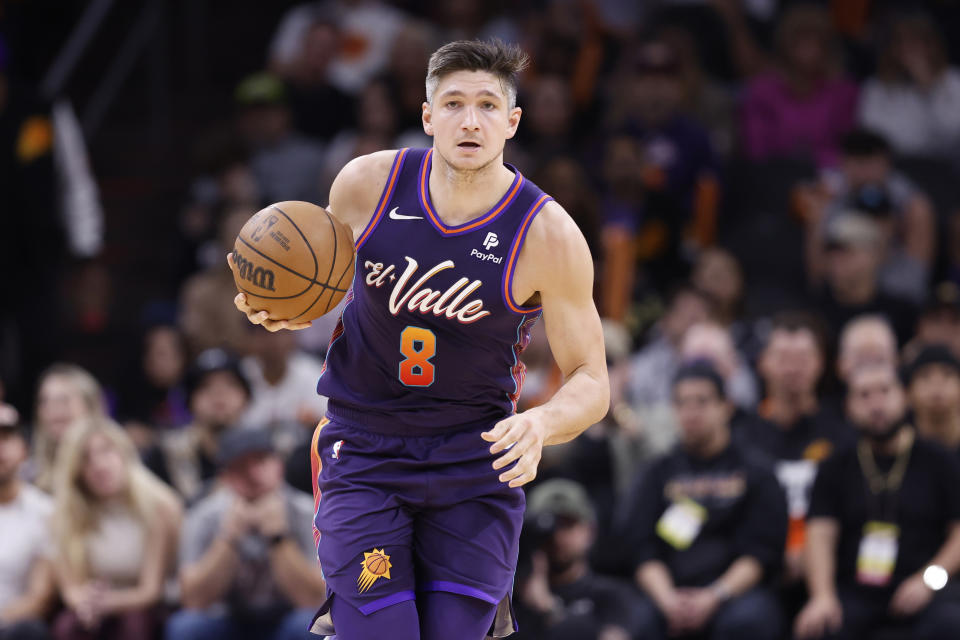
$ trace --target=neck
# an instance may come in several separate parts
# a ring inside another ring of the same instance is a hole
[[[550,582],[555,585],[565,585],[575,582],[583,577],[588,572],[588,564],[583,560],[579,560],[574,562],[568,567],[561,571],[550,575]]]
[[[915,421],[918,432],[925,437],[933,439],[950,449],[960,448],[960,407],[956,410],[944,413],[915,410]]]
[[[0,484],[0,504],[5,504],[13,501],[18,496],[20,488],[20,482],[15,473],[7,482]]]
[[[833,292],[834,296],[838,302],[848,305],[854,305],[867,303],[874,297],[876,289],[876,280],[873,278],[868,278],[857,282],[847,283],[847,286],[841,287],[834,287]]]
[[[262,374],[265,381],[271,386],[277,385],[285,376],[287,369],[287,364],[286,359],[278,360],[273,359],[265,360],[261,359]]]
[[[792,427],[802,416],[813,414],[819,406],[816,396],[813,392],[792,393],[772,388],[767,400],[768,415],[766,417],[781,427]]]
[[[724,427],[715,431],[710,437],[691,449],[691,453],[696,457],[703,459],[709,459],[719,454],[728,446],[730,439],[730,432],[728,427]]]
[[[515,176],[503,163],[502,153],[485,165],[475,170],[464,171],[458,170],[446,162],[435,149],[433,154],[432,165],[429,180],[430,197],[438,209],[437,216],[443,211],[443,220],[449,227],[465,223],[489,210],[506,193]]]
[[[906,436],[908,429],[903,426],[898,428],[897,433],[888,440],[883,442],[878,442],[871,439],[871,446],[875,454],[886,455],[895,455],[899,453],[909,444],[909,440]]]

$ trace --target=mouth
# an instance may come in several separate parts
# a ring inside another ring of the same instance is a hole
[[[464,141],[457,144],[458,148],[469,150],[473,150],[478,149],[482,146],[478,143],[473,141]]]

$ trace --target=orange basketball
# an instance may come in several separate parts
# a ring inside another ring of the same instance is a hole
[[[365,564],[366,569],[373,575],[378,576],[385,574],[387,569],[387,560],[383,555],[375,553],[367,558]]]
[[[233,254],[233,274],[238,290],[246,294],[248,304],[255,309],[268,311],[271,319],[304,322],[320,317],[338,304],[352,283],[355,257],[352,232],[323,208],[307,202],[287,201],[273,204],[256,213],[242,228],[235,242]]]

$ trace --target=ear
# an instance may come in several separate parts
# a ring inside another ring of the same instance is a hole
[[[433,137],[434,133],[432,122],[432,113],[430,104],[427,102],[422,102],[422,124],[424,132],[429,136]]]
[[[509,139],[513,138],[517,130],[522,114],[522,109],[519,107],[515,107],[508,112],[508,125],[506,139]]]

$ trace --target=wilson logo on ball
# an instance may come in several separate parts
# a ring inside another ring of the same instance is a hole
[[[271,291],[275,291],[274,284],[275,277],[272,270],[257,266],[248,260],[236,250],[234,252],[234,258],[240,278],[249,282],[257,287]]]

